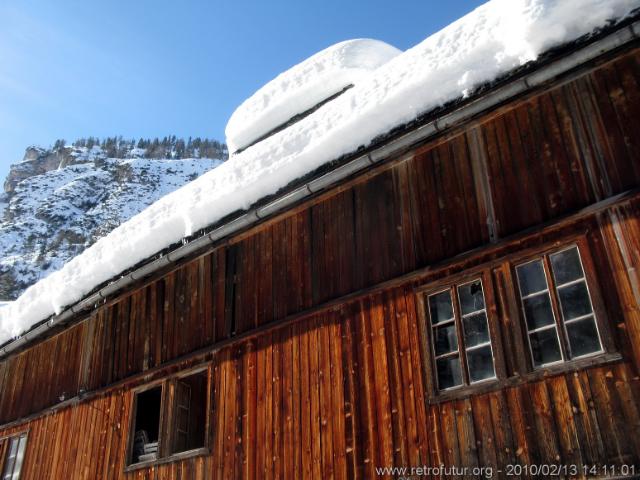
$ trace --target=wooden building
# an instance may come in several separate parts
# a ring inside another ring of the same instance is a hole
[[[490,467],[493,475],[613,477],[640,475],[640,44],[631,21],[558,50],[469,97],[430,114],[291,187],[319,179],[363,156],[370,161],[362,168],[231,234],[133,282],[87,310],[80,311],[40,335],[25,339],[0,359],[0,473],[22,480],[88,478],[200,479],[211,478],[374,478],[386,475],[378,467]],[[394,473],[422,478],[419,470]]]

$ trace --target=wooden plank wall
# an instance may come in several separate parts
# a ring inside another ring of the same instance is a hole
[[[638,85],[640,53],[636,49],[575,80],[514,103],[446,137],[418,149],[406,160],[255,230],[96,311],[89,320],[0,363],[0,424],[19,418],[82,392],[98,389],[208,345],[357,290],[437,262],[571,212],[640,184],[640,101]],[[397,464],[505,464],[512,461],[574,460],[638,461],[638,445],[624,440],[628,429],[638,425],[638,367],[640,363],[639,211],[636,203],[598,216],[605,261],[614,278],[615,292],[607,307],[618,317],[626,362],[433,406],[425,406],[415,298],[410,285],[370,297],[221,352],[216,360],[215,443],[212,455],[139,474],[145,478],[182,478],[275,476],[277,472],[340,477],[371,476],[374,466]],[[132,393],[122,389],[31,422],[25,478],[119,478]]]
[[[31,422],[23,479],[60,478],[364,478],[375,478],[375,467],[398,465],[446,465],[467,466],[488,465],[504,469],[509,464],[639,464],[640,388],[633,366],[627,362],[557,376],[469,398],[431,405],[423,403],[424,385],[413,288],[403,287],[368,297],[278,331],[221,351],[214,361],[213,441],[212,454],[124,474],[126,428],[132,403],[132,392],[122,389]]]

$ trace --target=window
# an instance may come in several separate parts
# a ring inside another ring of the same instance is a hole
[[[178,453],[205,447],[205,431],[207,399],[207,372],[203,371],[183,378],[176,379],[175,383],[174,422],[174,427],[172,447],[172,453]]]
[[[507,252],[501,259],[493,257],[495,250],[489,250],[487,263],[482,263],[481,258],[465,258],[463,263],[443,265],[441,272],[447,273],[475,262],[474,269],[456,274],[419,288],[420,308],[423,324],[425,357],[428,373],[425,379],[431,402],[439,402],[535,379],[548,374],[585,366],[621,360],[621,354],[615,351],[615,341],[608,326],[607,315],[596,281],[596,269],[586,236],[575,236],[563,246],[533,251],[530,244],[522,254],[523,240],[513,245],[505,244],[498,250]]]
[[[578,247],[574,245],[566,249],[537,258],[516,266],[516,271],[523,314],[525,320],[530,353],[534,367],[544,366],[601,352],[603,350],[592,303]]]
[[[23,463],[27,438],[27,433],[23,433],[19,435],[9,438],[4,460],[4,466],[2,469],[2,480],[18,480],[20,477],[21,468]]]
[[[136,393],[130,434],[129,465],[145,464],[149,462],[170,461],[173,455],[197,454],[207,446],[207,435],[209,396],[208,368],[191,373],[166,379],[156,386],[144,388]]]
[[[430,321],[431,345],[434,360],[437,389],[444,390],[475,383],[496,377],[483,287],[481,278],[469,282],[452,286],[444,290],[428,295],[428,312]]]

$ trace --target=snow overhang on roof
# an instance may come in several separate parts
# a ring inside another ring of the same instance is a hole
[[[430,111],[468,95],[476,88],[519,69],[553,47],[563,45],[628,17],[640,4],[639,0],[493,0],[371,72],[345,93],[296,123],[232,157],[229,161],[155,203],[110,233],[58,271],[29,288],[22,296],[0,311],[0,355],[5,355],[56,325],[60,324],[129,284],[254,222],[385,157],[390,153],[487,109],[638,37],[635,23],[627,29],[617,31],[607,37],[497,90],[427,123],[419,124],[407,134],[377,148],[376,140],[393,130],[422,118]],[[355,157],[352,161],[294,190],[262,207],[248,209],[329,163],[345,156]],[[181,248],[147,263],[143,263],[198,231],[218,224],[216,228]],[[224,219],[239,211],[249,212],[226,223]],[[357,156],[363,147],[368,154]]]
[[[341,42],[323,50],[282,73],[261,88],[239,106],[230,117],[225,130],[227,145],[231,153],[245,149],[279,130],[293,118],[300,116],[366,78],[373,71],[401,53],[401,51],[381,41],[368,39],[357,39]]]

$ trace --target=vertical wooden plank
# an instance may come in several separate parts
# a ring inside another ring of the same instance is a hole
[[[574,419],[579,441],[584,464],[589,465],[594,465],[601,461],[605,458],[603,442],[599,427],[596,413],[586,372],[575,372],[568,376],[568,389],[571,403],[574,413]]]
[[[281,452],[282,458],[282,466],[280,474],[284,478],[293,479],[296,464],[295,451],[295,443],[296,441],[294,431],[295,426],[294,413],[294,383],[298,380],[293,374],[294,369],[293,336],[292,327],[288,327],[282,331],[282,363],[281,367],[282,379],[282,448]]]
[[[483,233],[482,238],[484,242],[495,242],[497,238],[496,216],[491,191],[488,169],[488,162],[486,156],[486,147],[484,143],[484,134],[481,127],[473,126],[466,131],[466,141],[468,146],[469,158],[469,168],[473,183],[476,196],[480,228]]]
[[[332,442],[333,448],[334,475],[337,480],[352,478],[347,476],[347,447],[345,427],[345,411],[343,401],[345,395],[343,390],[344,386],[344,373],[342,367],[342,326],[340,322],[341,319],[339,313],[332,313],[328,327],[328,331],[330,362],[330,371],[329,380],[327,388],[331,402]]]
[[[352,308],[344,307],[348,311],[343,311],[341,321],[343,326],[342,343],[342,367],[344,378],[343,386],[344,404],[347,474],[348,478],[362,478],[364,465],[361,417],[359,409],[359,376],[355,374],[359,366],[352,312]]]
[[[540,461],[544,464],[551,464],[559,462],[562,460],[558,443],[558,430],[553,415],[552,407],[548,392],[547,385],[544,381],[540,381],[527,385],[526,390],[530,396],[534,414],[533,417],[533,423],[535,427],[535,445],[540,456]]]
[[[233,440],[234,444],[234,472],[235,478],[243,478],[246,465],[246,460],[244,456],[245,449],[243,444],[245,437],[243,429],[246,423],[244,419],[247,413],[244,409],[246,402],[245,398],[247,393],[246,384],[242,383],[245,377],[244,368],[244,363],[245,349],[243,344],[233,346],[234,364],[234,376],[235,382],[234,386],[233,399],[235,407],[234,429],[234,436]]]
[[[487,395],[478,396],[472,397],[471,401],[473,416],[474,428],[477,438],[477,447],[478,462],[480,466],[494,466],[498,465],[498,448],[493,425],[491,398]]]
[[[540,461],[540,459],[534,437],[533,428],[533,420],[530,405],[530,397],[523,387],[508,388],[506,392],[510,422],[513,429],[516,462],[521,465],[533,464]]]
[[[175,309],[175,274],[173,272],[164,277],[164,284],[163,325],[162,358],[162,363],[172,358],[173,358],[172,346],[174,342],[175,334],[174,309]]]
[[[564,376],[558,376],[548,380],[547,383],[550,397],[553,407],[553,411],[562,461],[564,464],[577,466],[581,472],[583,463],[578,434],[575,423],[573,409],[570,400],[567,384]]]
[[[516,450],[512,428],[509,416],[509,409],[506,395],[504,391],[489,393],[489,399],[491,419],[493,426],[493,435],[496,457],[496,464],[498,468],[505,472],[508,465],[514,465],[516,462]]]
[[[442,448],[442,455],[444,465],[452,467],[462,465],[462,460],[460,452],[460,447],[458,441],[458,428],[456,424],[456,415],[454,402],[446,402],[439,405],[439,412],[441,428]]]
[[[478,466],[478,459],[476,441],[476,433],[474,427],[474,420],[472,404],[469,398],[454,402],[458,440],[461,461],[458,465],[470,467],[472,468]]]
[[[319,324],[318,319],[315,315],[310,322],[309,341],[308,350],[310,385],[309,384],[310,406],[311,455],[312,470],[313,478],[322,478],[322,449],[320,427],[321,422],[320,399],[319,334]]]
[[[402,297],[400,304],[402,313],[400,318],[403,318],[405,310],[411,356],[413,387],[415,399],[418,440],[421,461],[423,465],[429,463],[431,454],[435,449],[431,447],[431,438],[429,434],[429,421],[433,419],[426,406],[427,392],[426,387],[427,383],[424,354],[426,347],[424,335],[424,326],[419,318],[416,305],[417,299],[416,295],[411,287],[407,286],[402,291]],[[434,424],[433,429],[438,428]],[[435,460],[431,459],[431,464]]]
[[[420,374],[413,371],[408,315],[404,296],[401,290],[397,289],[392,293],[393,315],[389,322],[397,340],[397,350],[392,354],[398,357],[398,369],[400,391],[399,392],[403,409],[403,417],[406,440],[406,464],[414,466],[422,464],[420,457],[420,440],[418,430],[418,422],[426,423],[426,419],[419,420],[419,415],[416,403],[423,400],[416,396],[416,391],[414,375]]]
[[[283,456],[283,422],[283,399],[282,391],[283,381],[282,366],[283,356],[281,335],[283,330],[275,330],[272,335],[272,342],[273,346],[272,355],[272,444],[273,453],[272,454],[273,478],[282,478]]]
[[[370,304],[370,315],[373,362],[373,382],[376,398],[376,430],[378,434],[379,458],[377,466],[394,466],[393,443],[394,434],[391,414],[391,404],[389,388],[389,369],[387,359],[386,344],[387,332],[384,319],[381,296],[377,295],[372,300]]]
[[[331,381],[331,361],[330,352],[329,325],[331,321],[328,314],[324,314],[319,318],[318,339],[319,342],[317,346],[318,354],[318,361],[319,373],[318,371],[319,385],[320,437],[322,454],[321,456],[322,474],[323,478],[334,478],[334,440],[332,398],[335,393]]]
[[[258,440],[256,433],[256,424],[257,420],[256,405],[257,386],[256,347],[255,341],[246,342],[243,358],[243,380],[241,384],[244,391],[243,414],[242,418],[243,422],[242,428],[243,436],[242,441],[244,450],[243,453],[244,462],[243,473],[243,478],[254,478],[259,474],[256,470],[256,453],[259,447]]]
[[[383,309],[383,319],[387,326],[385,330],[387,361],[389,369],[389,394],[391,410],[391,416],[394,465],[409,465],[407,426],[405,422],[406,415],[404,402],[406,396],[411,394],[410,390],[402,388],[402,376],[400,366],[401,354],[400,350],[396,322],[395,299],[392,293],[382,295]]]
[[[360,401],[359,410],[362,417],[363,433],[361,440],[363,452],[364,476],[372,478],[375,474],[375,466],[379,465],[376,449],[376,432],[375,426],[377,422],[376,416],[375,395],[372,383],[372,359],[370,338],[371,337],[369,321],[365,313],[369,304],[361,300],[358,304],[357,317],[355,323],[355,339],[358,358],[357,362],[359,366],[357,373],[358,383],[358,389]]]
[[[624,429],[628,442],[628,446],[630,461],[636,465],[640,464],[640,437],[635,433],[640,431],[640,379],[626,363],[620,363],[612,367],[613,378],[608,381],[613,384],[614,390],[619,402],[621,414],[624,419]]]

